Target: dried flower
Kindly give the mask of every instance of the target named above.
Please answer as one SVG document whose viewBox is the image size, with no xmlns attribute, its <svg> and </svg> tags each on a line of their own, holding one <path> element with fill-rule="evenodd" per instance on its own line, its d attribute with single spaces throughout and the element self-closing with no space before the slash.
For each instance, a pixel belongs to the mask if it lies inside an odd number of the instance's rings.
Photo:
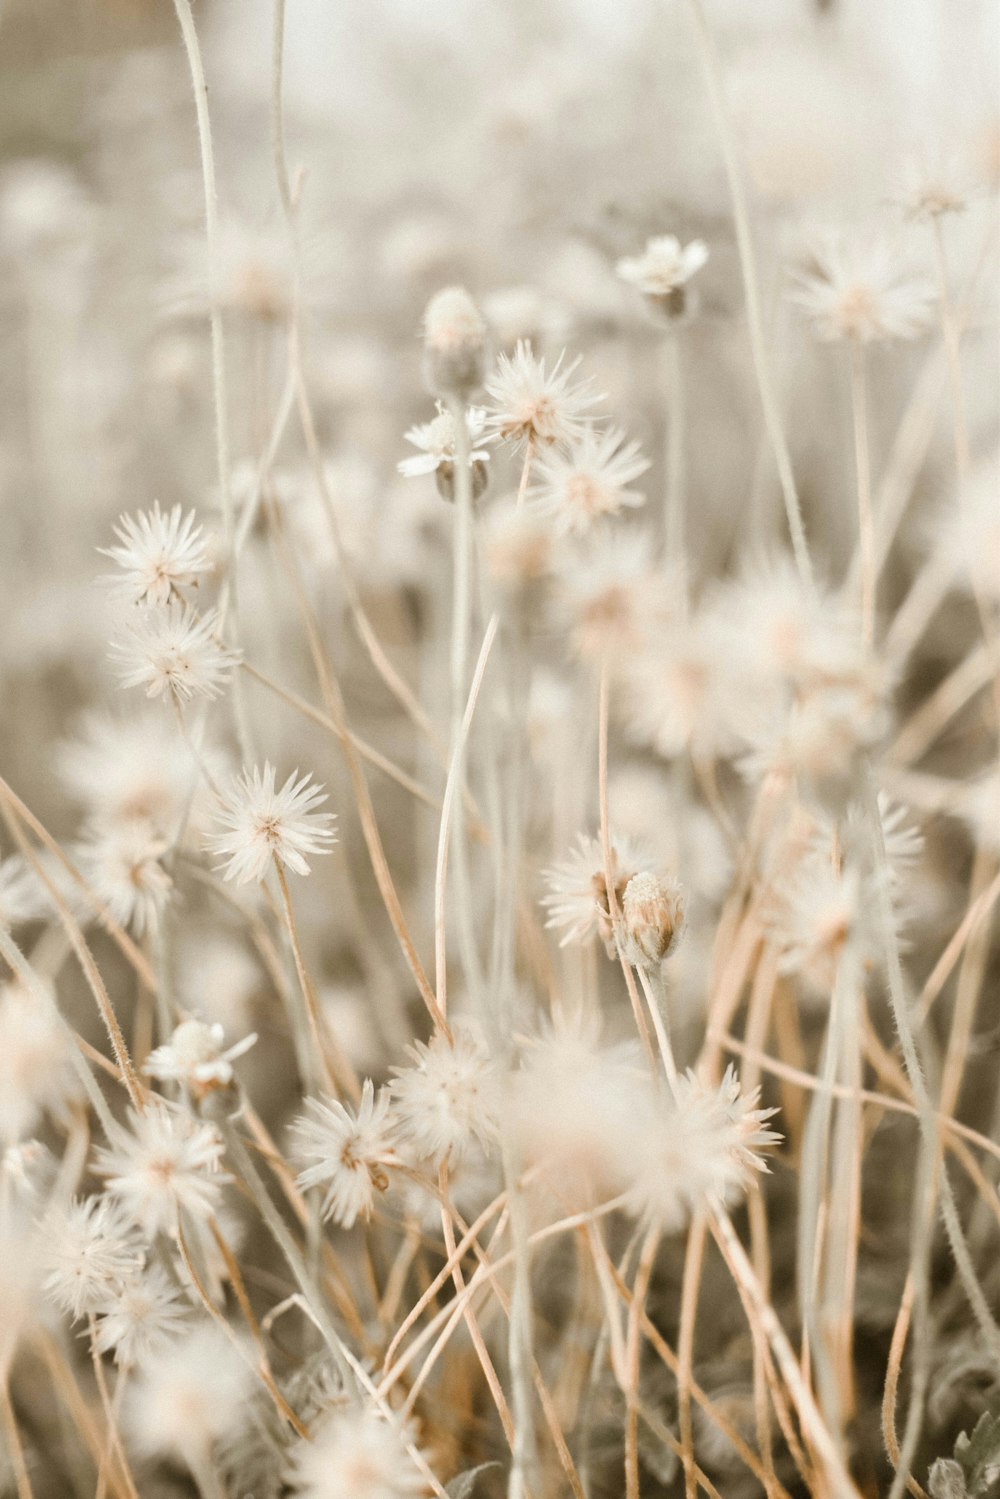
<svg viewBox="0 0 1000 1499">
<path fill-rule="evenodd" d="M 152 511 L 122 516 L 115 530 L 119 545 L 99 550 L 117 564 L 121 572 L 106 579 L 116 594 L 136 604 L 162 605 L 179 596 L 182 588 L 197 584 L 201 575 L 211 570 L 212 564 L 201 526 L 196 525 L 194 510 L 184 516 L 179 503 L 165 514 L 156 502 Z"/>
<path fill-rule="evenodd" d="M 425 375 L 430 391 L 462 400 L 482 384 L 486 354 L 486 325 L 468 292 L 462 287 L 449 287 L 438 292 L 429 302 L 424 315 L 424 343 Z"/>
<path fill-rule="evenodd" d="M 621 916 L 618 932 L 622 954 L 629 963 L 658 967 L 673 951 L 684 929 L 684 906 L 680 888 L 676 880 L 646 871 L 633 875 L 625 887 L 621 900 Z"/>
<path fill-rule="evenodd" d="M 486 383 L 486 390 L 491 400 L 486 426 L 491 434 L 501 439 L 543 447 L 559 443 L 568 444 L 580 437 L 586 428 L 590 409 L 604 397 L 594 393 L 590 381 L 573 383 L 572 378 L 581 361 L 579 357 L 562 368 L 565 354 L 561 354 L 550 372 L 546 371 L 544 359 L 536 358 L 529 344 L 519 340 L 513 357 L 500 354 L 494 373 Z"/>
<path fill-rule="evenodd" d="M 585 943 L 595 932 L 613 953 L 614 934 L 609 907 L 604 857 L 600 840 L 580 833 L 568 859 L 548 869 L 544 876 L 548 891 L 541 901 L 548 914 L 546 927 L 562 930 L 560 945 Z M 617 902 L 620 907 L 627 886 L 636 875 L 654 871 L 649 856 L 628 841 L 616 837 L 611 840 L 611 868 Z"/>
<path fill-rule="evenodd" d="M 188 1324 L 190 1308 L 182 1299 L 177 1289 L 158 1265 L 152 1265 L 143 1272 L 124 1279 L 114 1295 L 104 1302 L 97 1326 L 96 1346 L 99 1352 L 114 1352 L 116 1363 L 130 1367 L 143 1366 L 160 1355 Z"/>
<path fill-rule="evenodd" d="M 244 770 L 218 808 L 217 820 L 225 830 L 207 839 L 208 850 L 225 856 L 225 879 L 242 883 L 262 880 L 275 859 L 303 876 L 310 872 L 305 856 L 327 853 L 334 842 L 334 814 L 314 810 L 328 799 L 321 786 L 311 784 L 310 776 L 293 772 L 280 789 L 276 789 L 276 771 L 267 761 L 262 769 Z"/>
<path fill-rule="evenodd" d="M 169 1043 L 156 1048 L 147 1058 L 144 1069 L 147 1074 L 162 1081 L 176 1081 L 182 1083 L 192 1097 L 199 1100 L 216 1090 L 228 1087 L 233 1079 L 232 1062 L 247 1052 L 256 1043 L 257 1035 L 250 1035 L 228 1048 L 224 1049 L 224 1032 L 221 1024 L 208 1024 L 196 1019 L 187 1019 L 175 1028 Z"/>
<path fill-rule="evenodd" d="M 170 694 L 179 703 L 196 697 L 217 698 L 241 658 L 240 653 L 223 645 L 220 638 L 221 619 L 217 609 L 200 616 L 189 604 L 174 600 L 164 608 L 144 609 L 124 625 L 121 635 L 112 644 L 112 656 L 116 660 L 123 687 L 143 686 L 149 698 Z"/>
<path fill-rule="evenodd" d="M 223 1142 L 212 1124 L 196 1121 L 189 1113 L 169 1107 L 163 1100 L 151 1100 L 141 1113 L 133 1113 L 130 1130 L 117 1129 L 111 1145 L 98 1151 L 98 1170 L 107 1180 L 107 1192 L 120 1202 L 125 1213 L 148 1236 L 175 1232 L 179 1213 L 202 1219 L 217 1211 L 221 1195 Z"/>
<path fill-rule="evenodd" d="M 433 473 L 442 497 L 454 501 L 454 468 L 458 446 L 454 415 L 439 402 L 437 406 L 437 416 L 430 422 L 412 427 L 404 434 L 405 440 L 420 450 L 417 455 L 405 458 L 397 464 L 398 472 L 405 477 L 416 477 Z M 482 408 L 470 407 L 465 413 L 470 448 L 469 463 L 472 470 L 473 498 L 479 499 L 487 487 L 487 470 L 490 454 L 487 449 L 475 446 L 485 427 L 486 413 Z"/>
<path fill-rule="evenodd" d="M 792 297 L 809 317 L 819 338 L 825 341 L 850 340 L 861 344 L 888 339 L 912 339 L 925 331 L 931 321 L 936 297 L 931 283 L 900 266 L 898 253 L 888 240 L 876 234 L 866 238 L 833 236 L 817 242 L 805 266 L 795 273 Z"/>
<path fill-rule="evenodd" d="M 650 468 L 649 461 L 640 455 L 638 442 L 627 442 L 620 428 L 599 429 L 589 426 L 566 454 L 551 450 L 540 457 L 535 468 L 536 482 L 529 491 L 529 497 L 543 514 L 552 516 L 558 528 L 564 532 L 583 534 L 600 518 L 619 514 L 622 509 L 640 507 L 646 497 L 627 487 Z"/>
<path fill-rule="evenodd" d="M 306 1115 L 298 1117 L 293 1126 L 301 1159 L 315 1162 L 298 1176 L 298 1185 L 304 1189 L 326 1183 L 322 1214 L 346 1228 L 351 1228 L 359 1217 L 369 1217 L 377 1193 L 387 1190 L 386 1164 L 391 1164 L 395 1156 L 389 1117 L 389 1095 L 383 1090 L 376 1096 L 372 1082 L 366 1079 L 356 1114 L 335 1100 L 306 1099 Z"/>
<path fill-rule="evenodd" d="M 672 319 L 682 316 L 690 307 L 687 284 L 706 263 L 709 256 L 708 247 L 700 240 L 694 240 L 685 246 L 672 234 L 649 238 L 642 256 L 621 258 L 617 263 L 616 272 L 621 279 L 638 288 L 657 311 Z"/>
<path fill-rule="evenodd" d="M 452 1039 L 437 1033 L 427 1045 L 419 1043 L 408 1049 L 415 1065 L 396 1069 L 390 1092 L 396 1107 L 400 1137 L 420 1156 L 439 1161 L 448 1157 L 459 1158 L 476 1142 L 488 1148 L 497 1136 L 498 1080 L 497 1066 L 467 1030 L 457 1030 Z"/>
<path fill-rule="evenodd" d="M 411 1424 L 384 1417 L 372 1407 L 355 1405 L 334 1409 L 321 1418 L 308 1441 L 299 1441 L 293 1450 L 289 1477 L 294 1495 L 301 1499 L 398 1499 L 413 1499 L 428 1492 L 426 1482 L 407 1449 L 416 1446 L 416 1433 Z"/>
<path fill-rule="evenodd" d="M 75 1320 L 109 1306 L 121 1285 L 140 1269 L 145 1258 L 134 1227 L 117 1203 L 106 1197 L 92 1197 L 73 1202 L 64 1216 L 49 1221 L 46 1254 L 47 1275 L 43 1286 L 55 1303 Z"/>
</svg>

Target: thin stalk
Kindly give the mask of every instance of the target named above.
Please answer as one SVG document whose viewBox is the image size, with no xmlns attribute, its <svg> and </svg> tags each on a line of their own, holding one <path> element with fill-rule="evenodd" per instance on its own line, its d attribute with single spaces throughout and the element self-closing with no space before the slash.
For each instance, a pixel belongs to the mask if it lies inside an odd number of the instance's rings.
<svg viewBox="0 0 1000 1499">
<path fill-rule="evenodd" d="M 667 563 L 676 567 L 679 578 L 684 579 L 684 594 L 686 600 L 686 513 L 685 392 L 680 331 L 671 327 L 663 338 L 663 378 L 665 402 L 664 482 L 664 553 Z"/>
<path fill-rule="evenodd" d="M 17 1426 L 16 1416 L 10 1396 L 8 1379 L 5 1371 L 0 1380 L 0 1412 L 3 1418 L 3 1428 L 5 1432 L 16 1483 L 18 1499 L 34 1499 L 27 1465 Z"/>
<path fill-rule="evenodd" d="M 872 500 L 870 450 L 868 424 L 865 351 L 861 343 L 855 339 L 850 346 L 850 379 L 858 505 L 862 644 L 866 653 L 870 651 L 874 640 L 877 571 L 875 527 Z"/>
<path fill-rule="evenodd" d="M 790 457 L 782 424 L 763 327 L 757 263 L 746 196 L 739 164 L 735 138 L 725 99 L 720 62 L 701 0 L 688 0 L 729 187 L 742 275 L 752 356 L 765 422 L 783 496 L 790 535 L 797 566 L 804 581 L 812 585 L 813 574 Z"/>
</svg>

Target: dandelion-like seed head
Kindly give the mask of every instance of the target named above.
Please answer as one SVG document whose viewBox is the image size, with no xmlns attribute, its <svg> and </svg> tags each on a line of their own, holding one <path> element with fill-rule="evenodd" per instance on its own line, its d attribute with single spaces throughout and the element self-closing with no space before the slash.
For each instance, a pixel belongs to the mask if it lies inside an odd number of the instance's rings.
<svg viewBox="0 0 1000 1499">
<path fill-rule="evenodd" d="M 328 798 L 322 787 L 311 783 L 311 777 L 294 771 L 280 788 L 276 787 L 276 769 L 267 761 L 263 768 L 245 769 L 220 803 L 216 820 L 223 830 L 206 840 L 209 851 L 224 856 L 225 879 L 242 883 L 262 880 L 275 859 L 302 876 L 311 872 L 306 857 L 327 853 L 335 841 L 334 814 L 315 810 Z"/>
<path fill-rule="evenodd" d="M 221 617 L 216 609 L 199 616 L 190 604 L 172 600 L 166 607 L 144 609 L 126 623 L 110 649 L 124 687 L 144 687 L 149 698 L 170 696 L 179 704 L 197 697 L 212 699 L 218 697 L 241 658 L 240 653 L 225 646 L 221 639 Z"/>
<path fill-rule="evenodd" d="M 197 584 L 201 576 L 211 570 L 212 564 L 208 548 L 194 511 L 184 515 L 179 504 L 164 513 L 156 502 L 152 510 L 121 517 L 115 529 L 118 545 L 100 550 L 118 565 L 120 571 L 105 580 L 117 595 L 135 604 L 163 605 L 180 596 L 184 588 Z"/>
<path fill-rule="evenodd" d="M 572 381 L 581 361 L 579 357 L 564 367 L 565 354 L 560 355 L 551 371 L 547 371 L 544 358 L 537 358 L 528 343 L 519 340 L 513 355 L 500 354 L 493 374 L 485 384 L 490 401 L 486 426 L 492 436 L 515 443 L 528 443 L 541 448 L 559 444 L 568 444 L 581 437 L 589 421 L 591 408 L 602 400 L 604 396 L 594 393 L 591 381 Z"/>
<path fill-rule="evenodd" d="M 376 1094 L 371 1080 L 365 1081 L 356 1113 L 336 1100 L 306 1099 L 306 1111 L 293 1125 L 299 1158 L 310 1163 L 297 1179 L 301 1188 L 324 1185 L 323 1215 L 349 1230 L 359 1218 L 369 1218 L 377 1193 L 388 1188 L 387 1166 L 393 1163 L 395 1155 L 389 1096 L 385 1089 Z"/>
</svg>

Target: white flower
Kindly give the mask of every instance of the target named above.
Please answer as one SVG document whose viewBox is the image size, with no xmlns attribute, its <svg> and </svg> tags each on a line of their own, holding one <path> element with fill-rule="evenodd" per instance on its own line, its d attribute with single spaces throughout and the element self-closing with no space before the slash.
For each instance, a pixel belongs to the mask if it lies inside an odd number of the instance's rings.
<svg viewBox="0 0 1000 1499">
<path fill-rule="evenodd" d="M 541 446 L 571 442 L 585 431 L 590 409 L 604 397 L 594 392 L 590 381 L 573 383 L 572 378 L 581 361 L 579 357 L 562 368 L 565 353 L 561 354 L 550 372 L 546 371 L 544 359 L 535 357 L 529 344 L 519 340 L 513 356 L 499 355 L 493 376 L 485 384 L 491 402 L 486 428 L 497 438 Z"/>
<path fill-rule="evenodd" d="M 891 339 L 912 339 L 927 329 L 932 317 L 936 295 L 929 282 L 901 267 L 897 250 L 888 240 L 876 233 L 865 238 L 828 237 L 815 245 L 806 266 L 795 272 L 796 289 L 791 296 L 811 319 L 817 336 L 826 342 L 847 339 L 862 343 Z"/>
<path fill-rule="evenodd" d="M 209 793 L 201 784 L 190 799 L 200 772 L 176 727 L 157 710 L 143 705 L 137 713 L 88 712 L 80 722 L 77 737 L 58 746 L 56 763 L 63 783 L 96 824 L 138 821 L 149 824 L 161 836 L 172 839 L 190 803 L 192 823 L 202 824 Z M 209 746 L 201 746 L 200 754 L 214 776 L 223 772 L 225 757 Z"/>
<path fill-rule="evenodd" d="M 256 1043 L 257 1035 L 251 1035 L 224 1050 L 224 1032 L 221 1024 L 208 1024 L 196 1019 L 187 1019 L 176 1027 L 169 1042 L 155 1049 L 146 1060 L 144 1072 L 161 1081 L 181 1082 L 194 1097 L 201 1098 L 211 1091 L 229 1086 L 233 1079 L 232 1062 L 247 1052 Z"/>
<path fill-rule="evenodd" d="M 437 1033 L 426 1046 L 419 1042 L 409 1049 L 415 1065 L 395 1071 L 390 1093 L 396 1106 L 401 1137 L 421 1156 L 438 1162 L 446 1157 L 459 1158 L 477 1141 L 486 1148 L 495 1140 L 497 1126 L 498 1078 L 496 1066 L 474 1037 L 465 1030 L 456 1030 L 452 1040 Z"/>
<path fill-rule="evenodd" d="M 33 1131 L 46 1113 L 61 1120 L 66 1118 L 69 1108 L 79 1100 L 81 1091 L 79 1080 L 71 1061 L 69 1032 L 59 1019 L 53 994 L 46 1002 L 18 982 L 0 986 L 0 1143 L 15 1143 Z"/>
<path fill-rule="evenodd" d="M 116 1129 L 114 1143 L 98 1152 L 98 1171 L 107 1178 L 107 1192 L 120 1201 L 126 1213 L 150 1238 L 158 1232 L 175 1233 L 179 1212 L 204 1219 L 216 1212 L 221 1198 L 223 1143 L 214 1125 L 196 1120 L 189 1114 L 170 1108 L 160 1099 L 151 1099 L 142 1113 L 132 1113 L 131 1130 Z"/>
<path fill-rule="evenodd" d="M 212 565 L 201 527 L 195 524 L 195 511 L 183 516 L 179 503 L 165 514 L 156 502 L 152 511 L 122 516 L 114 531 L 120 544 L 100 551 L 118 564 L 122 572 L 105 579 L 116 594 L 136 604 L 163 605 L 179 595 L 182 588 L 196 584 L 200 575 L 211 570 Z"/>
<path fill-rule="evenodd" d="M 829 850 L 814 842 L 806 850 L 786 877 L 779 882 L 768 919 L 772 934 L 782 947 L 781 971 L 800 974 L 814 991 L 830 996 L 843 955 L 849 944 L 857 964 L 870 965 L 881 951 L 878 921 L 878 898 L 874 880 L 853 861 L 834 867 Z"/>
<path fill-rule="evenodd" d="M 454 417 L 439 401 L 437 405 L 437 416 L 429 422 L 411 427 L 404 435 L 406 441 L 419 450 L 418 455 L 405 458 L 397 464 L 398 473 L 406 477 L 416 477 L 433 473 L 443 465 L 453 464 L 456 456 L 456 435 Z M 487 449 L 475 446 L 483 431 L 487 413 L 481 408 L 471 407 L 465 412 L 470 446 L 470 464 L 489 461 L 490 455 Z"/>
<path fill-rule="evenodd" d="M 293 772 L 280 789 L 276 789 L 274 767 L 267 761 L 262 769 L 244 770 L 216 814 L 224 830 L 206 840 L 209 851 L 226 856 L 225 879 L 243 883 L 262 880 L 274 859 L 303 876 L 310 872 L 305 856 L 327 853 L 335 840 L 333 814 L 314 810 L 328 799 L 321 786 L 310 784 L 310 776 Z"/>
<path fill-rule="evenodd" d="M 142 821 L 132 821 L 113 825 L 92 825 L 87 840 L 79 847 L 79 864 L 95 892 L 119 924 L 131 927 L 138 935 L 157 929 L 162 912 L 172 893 L 173 882 L 160 860 L 168 850 L 167 840 Z"/>
<path fill-rule="evenodd" d="M 47 1222 L 46 1266 L 49 1272 L 44 1282 L 44 1288 L 55 1303 L 75 1320 L 109 1306 L 120 1286 L 142 1266 L 144 1257 L 134 1229 L 117 1203 L 106 1197 L 92 1197 L 71 1204 L 64 1217 Z"/>
<path fill-rule="evenodd" d="M 562 931 L 559 946 L 585 943 L 596 932 L 608 946 L 614 942 L 610 916 L 604 858 L 600 839 L 580 834 L 568 858 L 547 870 L 543 876 L 549 892 L 540 901 L 548 913 L 546 927 Z M 653 870 L 652 863 L 646 854 L 627 840 L 612 837 L 610 853 L 616 899 L 620 906 L 627 885 L 635 875 Z"/>
<path fill-rule="evenodd" d="M 307 1114 L 298 1118 L 292 1127 L 298 1138 L 298 1156 L 305 1161 L 314 1161 L 296 1179 L 302 1189 L 326 1183 L 322 1214 L 346 1228 L 351 1228 L 359 1217 L 369 1217 L 376 1194 L 389 1186 L 384 1167 L 394 1160 L 388 1095 L 383 1089 L 376 1098 L 372 1082 L 366 1079 L 356 1114 L 337 1101 L 308 1098 L 305 1102 Z"/>
<path fill-rule="evenodd" d="M 646 497 L 627 487 L 650 467 L 649 460 L 641 457 L 638 442 L 627 442 L 621 428 L 610 428 L 604 431 L 591 426 L 585 429 L 568 453 L 550 452 L 540 456 L 535 468 L 536 482 L 529 491 L 529 497 L 542 513 L 553 516 L 562 531 L 583 534 L 601 517 L 617 515 L 622 509 L 642 506 Z"/>
<path fill-rule="evenodd" d="M 99 1321 L 96 1343 L 99 1353 L 114 1351 L 116 1362 L 121 1365 L 140 1366 L 159 1356 L 186 1325 L 190 1309 L 161 1268 L 155 1264 L 142 1273 L 125 1279 L 113 1296 L 106 1298 Z"/>
<path fill-rule="evenodd" d="M 243 1424 L 256 1379 L 252 1357 L 243 1356 L 221 1329 L 204 1321 L 183 1338 L 173 1340 L 130 1379 L 126 1404 L 126 1424 L 132 1441 L 140 1452 L 172 1455 L 201 1467 L 212 1461 L 212 1447 L 220 1438 L 232 1435 Z"/>
<path fill-rule="evenodd" d="M 670 612 L 679 587 L 677 578 L 654 566 L 652 536 L 640 528 L 620 530 L 608 526 L 592 530 L 586 545 L 566 556 L 558 572 L 553 600 L 554 624 L 568 631 L 570 648 L 582 659 L 593 662 L 609 660 L 620 664 L 641 648 L 651 628 Z"/>
<path fill-rule="evenodd" d="M 292 1452 L 289 1480 L 298 1499 L 414 1499 L 429 1492 L 424 1478 L 407 1449 L 415 1446 L 416 1435 L 412 1425 L 384 1417 L 370 1406 L 346 1406 L 321 1417 L 309 1439 L 297 1443 Z"/>
<path fill-rule="evenodd" d="M 649 297 L 664 297 L 684 286 L 705 264 L 709 257 L 708 247 L 700 240 L 694 240 L 685 246 L 672 234 L 649 238 L 642 256 L 621 258 L 617 263 L 616 272 L 621 279 L 635 286 Z"/>
<path fill-rule="evenodd" d="M 709 761 L 731 752 L 738 743 L 746 708 L 736 663 L 727 651 L 712 618 L 699 614 L 666 622 L 662 627 L 648 633 L 641 649 L 630 654 L 624 661 L 625 705 L 630 736 L 637 743 L 649 746 L 667 759 L 688 750 L 696 757 Z"/>
<path fill-rule="evenodd" d="M 176 701 L 186 701 L 198 696 L 211 699 L 219 696 L 233 669 L 241 660 L 240 654 L 222 644 L 220 638 L 221 620 L 217 609 L 200 615 L 188 604 L 174 600 L 164 608 L 143 609 L 125 624 L 121 637 L 112 643 L 112 656 L 116 660 L 123 687 L 143 686 L 149 698 L 171 694 Z"/>
<path fill-rule="evenodd" d="M 651 1099 L 651 1110 L 645 1118 L 637 1113 L 632 1164 L 633 1181 L 629 1206 L 634 1215 L 659 1224 L 665 1232 L 676 1232 L 688 1222 L 692 1210 L 702 1202 L 730 1202 L 752 1183 L 755 1173 L 769 1169 L 758 1151 L 781 1138 L 764 1126 L 775 1111 L 756 1109 L 757 1092 L 743 1098 L 734 1070 L 730 1067 L 716 1090 L 702 1083 L 692 1072 L 678 1080 L 676 1098 L 662 1093 Z"/>
</svg>

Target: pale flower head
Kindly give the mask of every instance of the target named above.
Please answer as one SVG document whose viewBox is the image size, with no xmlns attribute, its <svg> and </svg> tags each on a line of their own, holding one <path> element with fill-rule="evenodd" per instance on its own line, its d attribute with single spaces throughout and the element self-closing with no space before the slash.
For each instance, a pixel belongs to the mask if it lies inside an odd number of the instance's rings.
<svg viewBox="0 0 1000 1499">
<path fill-rule="evenodd" d="M 146 1060 L 144 1072 L 158 1080 L 180 1082 L 194 1099 L 201 1100 L 212 1092 L 228 1087 L 233 1081 L 233 1061 L 247 1052 L 256 1042 L 256 1035 L 247 1036 L 229 1048 L 225 1047 L 223 1026 L 217 1023 L 209 1024 L 197 1019 L 186 1019 L 176 1027 L 169 1042 L 155 1049 Z"/>
<path fill-rule="evenodd" d="M 688 308 L 687 283 L 706 264 L 710 252 L 703 241 L 696 239 L 683 246 L 677 237 L 668 234 L 650 238 L 641 256 L 619 258 L 616 267 L 618 276 L 641 291 L 656 309 L 671 318 L 680 317 Z"/>
<path fill-rule="evenodd" d="M 528 492 L 528 497 L 542 514 L 552 517 L 559 531 L 577 534 L 584 534 L 600 519 L 617 515 L 624 509 L 636 508 L 645 503 L 645 496 L 628 487 L 650 467 L 649 461 L 640 455 L 638 442 L 629 442 L 620 428 L 601 429 L 588 425 L 567 452 L 553 450 L 542 454 L 535 465 L 535 482 Z"/>
<path fill-rule="evenodd" d="M 129 927 L 138 935 L 157 930 L 162 913 L 172 893 L 173 883 L 162 861 L 169 848 L 168 841 L 144 821 L 136 820 L 109 825 L 93 822 L 78 852 L 80 867 L 109 913 L 120 925 Z"/>
<path fill-rule="evenodd" d="M 221 616 L 214 608 L 201 616 L 188 604 L 174 600 L 162 608 L 143 608 L 127 620 L 111 648 L 123 687 L 144 687 L 148 698 L 171 696 L 178 704 L 199 697 L 211 699 L 219 696 L 241 658 L 239 652 L 226 647 L 221 640 Z"/>
<path fill-rule="evenodd" d="M 383 1089 L 376 1095 L 372 1082 L 366 1079 L 356 1113 L 338 1101 L 306 1098 L 306 1112 L 291 1126 L 297 1139 L 297 1155 L 302 1161 L 311 1162 L 296 1180 L 301 1189 L 324 1185 L 323 1215 L 350 1229 L 359 1217 L 369 1218 L 377 1194 L 388 1189 L 386 1167 L 395 1161 L 392 1126 L 389 1115 L 389 1094 Z"/>
<path fill-rule="evenodd" d="M 463 400 L 482 383 L 486 355 L 487 335 L 486 324 L 468 292 L 463 287 L 453 286 L 440 291 L 431 298 L 424 315 L 424 353 L 426 378 L 431 391 Z"/>
<path fill-rule="evenodd" d="M 456 1029 L 451 1040 L 439 1032 L 426 1045 L 419 1042 L 408 1049 L 413 1060 L 412 1066 L 397 1069 L 390 1090 L 395 1105 L 399 1137 L 419 1155 L 437 1161 L 459 1158 L 477 1143 L 487 1148 L 495 1141 L 500 1097 L 498 1068 L 468 1029 Z"/>
<path fill-rule="evenodd" d="M 563 366 L 564 353 L 559 356 L 551 370 L 547 372 L 544 358 L 536 358 L 529 344 L 519 340 L 513 356 L 499 355 L 493 375 L 485 383 L 490 402 L 486 426 L 490 434 L 496 438 L 543 448 L 557 444 L 567 444 L 578 438 L 586 428 L 591 410 L 603 397 L 595 393 L 590 381 L 574 382 L 573 377 L 581 361 L 580 357 Z"/>
<path fill-rule="evenodd" d="M 253 1356 L 242 1353 L 219 1327 L 205 1320 L 182 1337 L 173 1338 L 130 1379 L 125 1404 L 125 1426 L 138 1451 L 152 1454 L 164 1454 L 201 1467 L 212 1461 L 212 1448 L 219 1439 L 232 1437 L 246 1420 L 248 1403 L 257 1384 Z"/>
<path fill-rule="evenodd" d="M 52 1300 L 75 1320 L 109 1306 L 123 1283 L 138 1272 L 144 1261 L 144 1254 L 135 1229 L 118 1204 L 109 1197 L 94 1197 L 72 1203 L 64 1215 L 47 1220 L 45 1264 L 48 1273 L 42 1285 Z"/>
<path fill-rule="evenodd" d="M 655 565 L 652 536 L 641 528 L 617 529 L 607 524 L 590 532 L 586 544 L 562 557 L 555 584 L 552 608 L 554 624 L 567 631 L 570 649 L 578 658 L 597 664 L 606 661 L 620 666 L 641 649 L 651 629 L 670 613 L 678 597 L 679 579 Z"/>
<path fill-rule="evenodd" d="M 81 1097 L 81 1085 L 71 1060 L 71 1034 L 59 1018 L 54 995 L 49 995 L 48 1002 L 16 981 L 0 986 L 0 1144 L 16 1143 L 32 1132 L 46 1115 L 64 1122 Z"/>
<path fill-rule="evenodd" d="M 617 933 L 620 949 L 624 958 L 633 965 L 656 968 L 666 960 L 675 948 L 683 932 L 685 919 L 683 898 L 680 886 L 674 877 L 647 872 L 635 873 L 628 882 L 621 897 L 619 922 Z"/>
<path fill-rule="evenodd" d="M 289 1479 L 296 1499 L 375 1499 L 416 1499 L 430 1491 L 423 1475 L 410 1452 L 416 1449 L 416 1433 L 412 1424 L 387 1417 L 370 1405 L 345 1405 L 334 1409 L 318 1420 L 309 1440 L 298 1441 L 292 1452 Z"/>
<path fill-rule="evenodd" d="M 567 859 L 549 868 L 543 876 L 548 890 L 541 903 L 547 912 L 546 927 L 561 932 L 559 945 L 582 944 L 597 934 L 613 954 L 614 934 L 609 906 L 605 863 L 600 839 L 580 833 Z M 612 836 L 610 842 L 610 866 L 616 902 L 620 909 L 627 885 L 639 874 L 654 874 L 654 865 L 647 852 L 629 840 Z"/>
<path fill-rule="evenodd" d="M 142 1112 L 132 1114 L 130 1131 L 117 1127 L 112 1145 L 99 1149 L 97 1170 L 107 1179 L 106 1192 L 120 1203 L 124 1212 L 149 1238 L 160 1232 L 175 1234 L 180 1213 L 203 1219 L 218 1211 L 222 1185 L 227 1179 L 220 1170 L 225 1147 L 214 1125 L 196 1120 L 184 1110 L 172 1108 L 160 1099 L 150 1099 Z"/>
<path fill-rule="evenodd" d="M 96 1346 L 100 1353 L 113 1352 L 118 1365 L 142 1367 L 159 1357 L 175 1338 L 186 1329 L 191 1309 L 160 1266 L 152 1265 L 141 1273 L 133 1273 L 122 1281 L 115 1293 L 103 1302 L 97 1326 Z"/>
<path fill-rule="evenodd" d="M 115 529 L 118 545 L 99 550 L 117 564 L 120 571 L 104 579 L 117 595 L 134 604 L 162 605 L 180 596 L 183 589 L 197 584 L 201 576 L 212 569 L 211 557 L 193 510 L 184 515 L 179 503 L 165 514 L 155 502 L 153 510 L 121 517 Z"/>
<path fill-rule="evenodd" d="M 243 883 L 262 880 L 275 860 L 304 876 L 310 872 L 306 856 L 327 853 L 335 841 L 334 814 L 315 810 L 328 798 L 322 787 L 311 783 L 311 777 L 294 771 L 280 788 L 276 787 L 276 769 L 267 761 L 262 769 L 244 770 L 220 804 L 216 819 L 223 830 L 206 840 L 209 851 L 224 856 L 225 879 Z"/>
<path fill-rule="evenodd" d="M 419 450 L 417 454 L 403 459 L 397 465 L 398 472 L 408 479 L 434 473 L 438 491 L 443 498 L 454 502 L 455 468 L 459 436 L 453 413 L 439 402 L 436 417 L 429 422 L 412 427 L 404 434 L 405 440 Z M 479 499 L 487 488 L 489 450 L 477 445 L 483 435 L 486 419 L 485 409 L 470 406 L 465 413 L 469 451 L 468 462 L 471 469 L 473 499 Z"/>
<path fill-rule="evenodd" d="M 875 232 L 867 237 L 828 236 L 817 241 L 803 264 L 794 273 L 795 288 L 791 298 L 806 312 L 818 337 L 824 341 L 848 340 L 861 344 L 891 339 L 914 339 L 926 330 L 933 318 L 936 294 L 929 280 L 902 267 L 896 247 L 884 237 Z"/>
</svg>

